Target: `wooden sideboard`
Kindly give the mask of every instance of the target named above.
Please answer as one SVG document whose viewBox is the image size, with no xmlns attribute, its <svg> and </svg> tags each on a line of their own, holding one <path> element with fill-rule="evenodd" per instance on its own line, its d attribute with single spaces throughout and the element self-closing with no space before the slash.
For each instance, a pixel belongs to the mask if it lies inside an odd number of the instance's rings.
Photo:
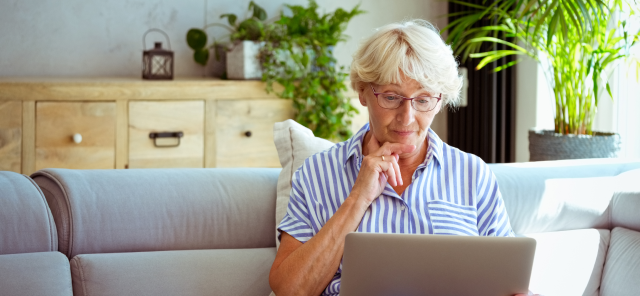
<svg viewBox="0 0 640 296">
<path fill-rule="evenodd" d="M 193 167 L 280 167 L 273 139 L 273 124 L 293 117 L 291 102 L 266 93 L 264 83 L 259 81 L 236 81 L 192 78 L 169 81 L 148 81 L 134 78 L 40 79 L 0 78 L 0 169 L 29 174 L 43 168 L 103 169 Z M 354 120 L 353 130 L 357 129 L 367 121 L 366 109 L 362 110 Z M 349 93 L 355 106 L 360 106 L 354 93 Z"/>
</svg>

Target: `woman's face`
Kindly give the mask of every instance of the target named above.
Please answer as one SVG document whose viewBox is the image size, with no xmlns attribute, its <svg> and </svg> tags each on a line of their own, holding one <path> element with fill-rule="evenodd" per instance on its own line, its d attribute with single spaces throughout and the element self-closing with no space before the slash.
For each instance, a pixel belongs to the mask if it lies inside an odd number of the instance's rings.
<svg viewBox="0 0 640 296">
<path fill-rule="evenodd" d="M 420 153 L 423 144 L 428 133 L 428 130 L 435 116 L 439 111 L 442 104 L 440 100 L 433 110 L 425 112 L 418 111 L 413 108 L 410 100 L 404 100 L 400 106 L 396 109 L 384 109 L 378 104 L 377 99 L 370 87 L 364 83 L 360 88 L 359 98 L 362 105 L 367 106 L 369 114 L 370 129 L 378 141 L 382 144 L 386 142 L 408 144 L 417 146 L 413 153 Z M 438 96 L 425 91 L 417 81 L 403 77 L 403 83 L 384 85 L 371 84 L 377 93 L 386 93 L 397 94 L 409 98 L 414 98 L 420 96 Z"/>
</svg>

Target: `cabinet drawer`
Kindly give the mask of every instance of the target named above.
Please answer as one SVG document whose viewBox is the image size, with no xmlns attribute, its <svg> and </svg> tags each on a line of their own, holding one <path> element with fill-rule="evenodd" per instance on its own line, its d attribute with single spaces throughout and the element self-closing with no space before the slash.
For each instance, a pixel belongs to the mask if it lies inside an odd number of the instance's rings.
<svg viewBox="0 0 640 296">
<path fill-rule="evenodd" d="M 21 171 L 22 127 L 22 101 L 0 101 L 0 170 L 6 170 L 20 173 Z"/>
<path fill-rule="evenodd" d="M 266 99 L 262 100 L 250 100 L 218 101 L 216 115 L 216 163 L 218 167 L 281 167 L 277 152 L 273 141 L 273 126 L 275 122 L 279 122 L 293 117 L 293 113 L 291 101 L 280 99 Z"/>
<path fill-rule="evenodd" d="M 115 165 L 115 132 L 116 106 L 114 102 L 36 102 L 36 146 L 35 169 L 50 168 L 93 169 L 113 169 Z M 80 134 L 82 139 L 79 143 L 74 142 L 74 134 Z"/>
<path fill-rule="evenodd" d="M 162 168 L 185 167 L 202 168 L 204 163 L 204 101 L 200 100 L 192 101 L 129 101 L 129 168 Z M 166 132 L 182 132 L 182 138 L 172 137 L 151 139 L 149 133 L 163 133 Z"/>
</svg>

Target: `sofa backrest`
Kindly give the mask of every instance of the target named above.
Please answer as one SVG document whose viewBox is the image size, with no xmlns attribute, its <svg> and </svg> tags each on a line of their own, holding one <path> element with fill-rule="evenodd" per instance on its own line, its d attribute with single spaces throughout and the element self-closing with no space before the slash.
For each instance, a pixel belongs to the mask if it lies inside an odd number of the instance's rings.
<svg viewBox="0 0 640 296">
<path fill-rule="evenodd" d="M 631 182 L 633 179 L 640 180 L 640 161 L 635 161 L 608 159 L 593 159 L 591 160 L 576 160 L 507 164 L 491 164 L 490 167 L 497 179 L 514 232 L 522 234 L 588 228 L 611 229 L 616 226 L 623 226 L 640 230 L 640 215 L 636 215 L 640 207 L 640 181 Z"/>
<path fill-rule="evenodd" d="M 9 254 L 56 251 L 57 247 L 57 239 L 56 228 L 53 217 L 42 193 L 38 187 L 29 177 L 9 171 L 0 171 L 0 255 Z"/>
<path fill-rule="evenodd" d="M 610 221 L 612 230 L 615 227 L 622 227 L 638 231 L 640 231 L 640 169 L 634 170 L 622 173 L 615 178 L 615 191 L 611 203 L 611 219 Z"/>
<path fill-rule="evenodd" d="M 78 254 L 194 249 L 219 249 L 275 247 L 273 236 L 277 179 L 281 169 L 145 169 L 123 170 L 85 170 L 45 169 L 35 173 L 31 176 L 41 188 L 50 206 L 58 227 L 59 250 L 70 258 Z"/>
</svg>

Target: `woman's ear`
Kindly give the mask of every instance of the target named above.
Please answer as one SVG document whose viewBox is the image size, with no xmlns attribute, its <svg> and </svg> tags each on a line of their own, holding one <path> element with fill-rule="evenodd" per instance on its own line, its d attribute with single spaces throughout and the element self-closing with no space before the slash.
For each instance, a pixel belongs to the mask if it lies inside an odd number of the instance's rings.
<svg viewBox="0 0 640 296">
<path fill-rule="evenodd" d="M 443 104 L 444 104 L 442 100 L 440 100 L 437 104 L 435 109 L 432 111 L 435 111 L 435 114 L 441 113 L 439 112 L 442 110 Z"/>
<path fill-rule="evenodd" d="M 360 102 L 362 106 L 367 106 L 367 102 L 364 93 L 365 88 L 364 87 L 364 83 L 360 82 L 359 82 L 357 86 L 359 98 Z"/>
<path fill-rule="evenodd" d="M 363 93 L 361 90 L 359 93 L 359 99 L 362 106 L 367 106 L 366 98 L 365 98 Z"/>
</svg>

